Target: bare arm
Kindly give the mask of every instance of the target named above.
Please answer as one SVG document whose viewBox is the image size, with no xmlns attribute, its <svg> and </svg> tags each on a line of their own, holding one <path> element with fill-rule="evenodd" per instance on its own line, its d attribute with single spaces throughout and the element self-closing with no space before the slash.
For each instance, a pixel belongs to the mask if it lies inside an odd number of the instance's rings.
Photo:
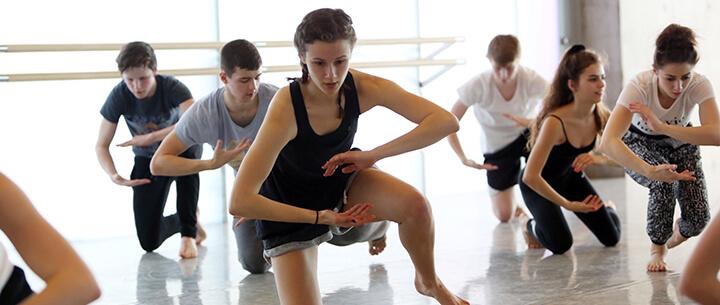
<svg viewBox="0 0 720 305">
<path fill-rule="evenodd" d="M 522 181 L 541 196 L 554 203 L 569 210 L 580 212 L 589 212 L 594 211 L 600 208 L 602 204 L 598 196 L 588 194 L 587 198 L 581 202 L 569 200 L 556 191 L 541 175 L 544 167 L 554 146 L 566 141 L 563 134 L 563 129 L 560 121 L 552 117 L 548 117 L 543 123 L 540 129 L 539 134 L 532 148 L 522 179 Z"/>
<path fill-rule="evenodd" d="M 699 113 L 701 126 L 695 127 L 689 127 L 662 123 L 657 131 L 658 132 L 687 143 L 698 145 L 720 145 L 720 116 L 718 113 L 718 108 L 714 98 L 707 100 L 699 105 Z"/>
<path fill-rule="evenodd" d="M 174 131 L 176 123 L 167 127 L 145 134 L 135 136 L 130 140 L 117 145 L 123 147 L 132 146 L 142 146 L 140 147 L 148 146 L 161 141 L 171 132 Z M 185 112 L 193 103 L 193 99 L 188 99 L 180 104 L 179 107 L 181 114 Z"/>
<path fill-rule="evenodd" d="M 717 275 L 720 268 L 720 261 L 717 254 L 720 253 L 720 221 L 717 215 L 701 238 L 691 256 L 682 274 L 680 282 L 680 291 L 692 299 L 702 304 L 720 304 L 720 281 L 718 281 Z"/>
<path fill-rule="evenodd" d="M 150 165 L 151 174 L 159 176 L 181 176 L 193 174 L 206 170 L 214 169 L 223 165 L 212 164 L 212 160 L 191 159 L 179 156 L 188 148 L 179 138 L 173 130 L 162 142 L 158 149 L 153 156 Z"/>
<path fill-rule="evenodd" d="M 457 132 L 448 135 L 448 141 L 450 145 L 453 150 L 463 163 L 468 159 L 465 154 L 457 136 Z M 468 107 L 459 100 L 452 106 L 451 113 L 456 117 L 458 121 L 462 119 L 468 108 Z"/>
<path fill-rule="evenodd" d="M 676 165 L 667 164 L 651 165 L 644 161 L 628 148 L 622 140 L 622 137 L 630 126 L 633 113 L 629 109 L 622 105 L 618 104 L 612 112 L 603 133 L 600 145 L 600 152 L 604 154 L 620 165 L 635 172 L 652 179 L 661 181 L 690 180 L 694 179 L 691 173 L 686 172 L 680 173 L 675 172 Z"/>
<path fill-rule="evenodd" d="M 372 150 L 378 160 L 428 146 L 457 131 L 459 127 L 456 117 L 430 101 L 406 91 L 393 82 L 363 73 L 352 71 L 360 74 L 362 83 L 359 87 L 361 98 L 361 107 L 369 109 L 377 105 L 383 106 L 401 115 L 407 119 L 417 124 L 415 128 L 395 139 Z"/>
<path fill-rule="evenodd" d="M 72 248 L 59 233 L 43 219 L 33 207 L 29 200 L 16 185 L 5 176 L 0 174 L 0 228 L 8 237 L 24 260 L 33 271 L 45 281 L 46 287 L 39 293 L 30 297 L 24 301 L 22 305 L 59 304 L 87 304 L 96 299 L 100 296 L 100 290 L 89 270 Z"/>
<path fill-rule="evenodd" d="M 101 124 L 98 137 L 95 148 L 97 158 L 101 166 L 115 184 L 126 186 L 135 186 L 150 183 L 150 179 L 142 179 L 128 180 L 119 175 L 117 171 L 112 157 L 109 150 L 109 146 L 114 136 L 117 126 L 118 125 L 103 118 Z"/>
</svg>

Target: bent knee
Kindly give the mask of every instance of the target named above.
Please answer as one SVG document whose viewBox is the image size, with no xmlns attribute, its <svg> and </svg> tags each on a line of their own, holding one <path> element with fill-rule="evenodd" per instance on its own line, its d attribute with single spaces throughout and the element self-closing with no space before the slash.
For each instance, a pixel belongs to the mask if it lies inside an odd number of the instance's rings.
<svg viewBox="0 0 720 305">
<path fill-rule="evenodd" d="M 556 255 L 561 255 L 568 251 L 572 246 L 574 241 L 570 240 L 566 240 L 568 241 L 555 242 L 546 246 L 546 248 Z"/>
<path fill-rule="evenodd" d="M 161 244 L 161 242 L 157 239 L 148 238 L 146 239 L 140 239 L 140 242 L 141 248 L 147 252 L 152 252 L 158 248 Z"/>
<path fill-rule="evenodd" d="M 430 219 L 432 214 L 432 210 L 430 204 L 422 194 L 414 192 L 403 199 L 407 216 L 411 217 L 414 219 Z"/>
</svg>

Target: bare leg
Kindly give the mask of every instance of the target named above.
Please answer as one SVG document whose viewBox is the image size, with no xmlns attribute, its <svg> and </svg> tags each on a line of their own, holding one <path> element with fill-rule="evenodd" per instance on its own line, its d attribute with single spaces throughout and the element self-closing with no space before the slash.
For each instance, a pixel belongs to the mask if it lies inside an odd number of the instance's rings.
<svg viewBox="0 0 720 305">
<path fill-rule="evenodd" d="M 491 199 L 493 212 L 500 222 L 505 223 L 509 221 L 512 217 L 515 211 L 515 207 L 513 195 L 513 189 L 512 187 L 502 191 L 495 191 L 496 193 L 490 195 Z"/>
<path fill-rule="evenodd" d="M 681 235 L 679 224 L 680 218 L 678 218 L 675 222 L 674 224 L 673 233 L 671 237 L 668 240 L 666 244 L 668 249 L 674 248 L 688 239 L 688 238 Z"/>
<path fill-rule="evenodd" d="M 198 252 L 195 239 L 190 237 L 182 237 L 181 240 L 181 246 L 179 252 L 179 256 L 186 259 L 189 258 L 193 258 L 197 257 L 198 253 Z"/>
<path fill-rule="evenodd" d="M 276 285 L 281 304 L 286 305 L 322 305 L 317 276 L 317 246 L 305 249 L 292 251 L 276 257 L 272 257 L 271 260 L 273 266 Z"/>
<path fill-rule="evenodd" d="M 665 245 L 659 245 L 652 243 L 651 246 L 651 258 L 647 266 L 647 271 L 652 272 L 663 272 L 667 271 L 667 266 L 665 262 L 664 263 L 664 258 L 667 252 Z"/>
<path fill-rule="evenodd" d="M 401 243 L 407 251 L 416 270 L 415 283 L 416 288 L 421 294 L 435 298 L 440 304 L 447 305 L 470 304 L 451 293 L 437 276 L 434 263 L 434 227 L 430 205 L 420 193 L 409 185 L 381 171 L 374 169 L 366 169 L 359 173 L 349 189 L 348 196 L 348 208 L 355 204 L 362 203 L 370 203 L 374 205 L 371 211 L 379 220 L 390 220 L 398 223 Z"/>
</svg>

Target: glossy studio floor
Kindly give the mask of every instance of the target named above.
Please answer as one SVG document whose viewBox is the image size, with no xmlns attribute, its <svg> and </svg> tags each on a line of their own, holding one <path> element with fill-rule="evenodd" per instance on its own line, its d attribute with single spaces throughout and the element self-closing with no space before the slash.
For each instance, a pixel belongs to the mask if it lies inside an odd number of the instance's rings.
<svg viewBox="0 0 720 305">
<path fill-rule="evenodd" d="M 493 216 L 484 190 L 453 197 L 431 198 L 436 222 L 436 246 L 437 268 L 447 287 L 476 304 L 693 304 L 678 294 L 677 285 L 681 271 L 697 239 L 693 239 L 670 252 L 667 261 L 672 271 L 650 274 L 645 271 L 649 242 L 644 229 L 645 223 L 646 191 L 627 178 L 593 180 L 600 194 L 616 203 L 623 223 L 622 241 L 614 248 L 603 248 L 573 214 L 566 214 L 574 233 L 574 246 L 567 254 L 554 256 L 543 250 L 526 250 L 518 221 L 501 225 Z M 177 256 L 178 236 L 171 238 L 155 253 L 143 253 L 134 237 L 73 244 L 94 272 L 103 290 L 103 296 L 95 304 L 199 304 L 212 305 L 235 304 L 278 304 L 272 273 L 251 276 L 237 264 L 234 239 L 227 225 L 208 225 L 209 236 L 198 259 L 179 260 Z M 319 277 L 324 304 L 401 304 L 405 305 L 436 304 L 433 300 L 419 295 L 413 288 L 413 268 L 397 237 L 397 227 L 389 231 L 388 248 L 380 256 L 368 256 L 366 243 L 341 248 L 326 244 L 320 247 Z M 718 204 L 718 193 L 710 190 L 713 212 Z M 711 168 L 706 168 L 709 186 L 715 181 Z M 31 278 L 31 283 L 38 284 L 37 278 Z"/>
</svg>

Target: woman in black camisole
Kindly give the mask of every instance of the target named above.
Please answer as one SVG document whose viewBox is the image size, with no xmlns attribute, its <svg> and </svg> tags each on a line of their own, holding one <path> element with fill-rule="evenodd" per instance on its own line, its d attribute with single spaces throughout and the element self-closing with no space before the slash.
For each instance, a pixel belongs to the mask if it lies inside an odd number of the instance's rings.
<svg viewBox="0 0 720 305">
<path fill-rule="evenodd" d="M 605 85 L 605 76 L 601 61 L 595 53 L 581 45 L 575 45 L 565 53 L 560 63 L 541 112 L 532 126 L 529 146 L 533 147 L 520 182 L 520 187 L 524 200 L 534 219 L 528 220 L 524 228 L 524 234 L 529 248 L 547 248 L 555 254 L 562 254 L 572 246 L 573 240 L 569 227 L 563 215 L 561 207 L 573 211 L 598 239 L 604 246 L 613 246 L 618 243 L 620 236 L 620 222 L 613 206 L 604 203 L 582 172 L 588 165 L 607 162 L 607 158 L 591 153 L 602 130 L 608 114 L 601 104 Z"/>
<path fill-rule="evenodd" d="M 355 227 L 375 221 L 389 220 L 398 223 L 400 239 L 415 267 L 415 286 L 419 293 L 435 298 L 441 304 L 469 304 L 453 294 L 445 287 L 435 271 L 433 250 L 434 228 L 430 206 L 422 194 L 409 185 L 390 175 L 372 167 L 378 160 L 424 147 L 434 143 L 458 129 L 458 124 L 453 115 L 427 100 L 406 91 L 390 81 L 349 68 L 349 62 L 356 39 L 351 19 L 342 10 L 320 9 L 307 14 L 296 30 L 295 41 L 303 72 L 302 78 L 279 90 L 275 96 L 259 133 L 242 163 L 232 192 L 230 214 L 259 220 L 258 233 L 262 237 L 266 253 L 271 259 L 281 304 L 322 304 L 317 275 L 317 245 L 329 239 L 342 228 Z M 418 125 L 413 130 L 385 144 L 367 151 L 351 150 L 359 115 L 376 106 L 386 107 Z"/>
</svg>

